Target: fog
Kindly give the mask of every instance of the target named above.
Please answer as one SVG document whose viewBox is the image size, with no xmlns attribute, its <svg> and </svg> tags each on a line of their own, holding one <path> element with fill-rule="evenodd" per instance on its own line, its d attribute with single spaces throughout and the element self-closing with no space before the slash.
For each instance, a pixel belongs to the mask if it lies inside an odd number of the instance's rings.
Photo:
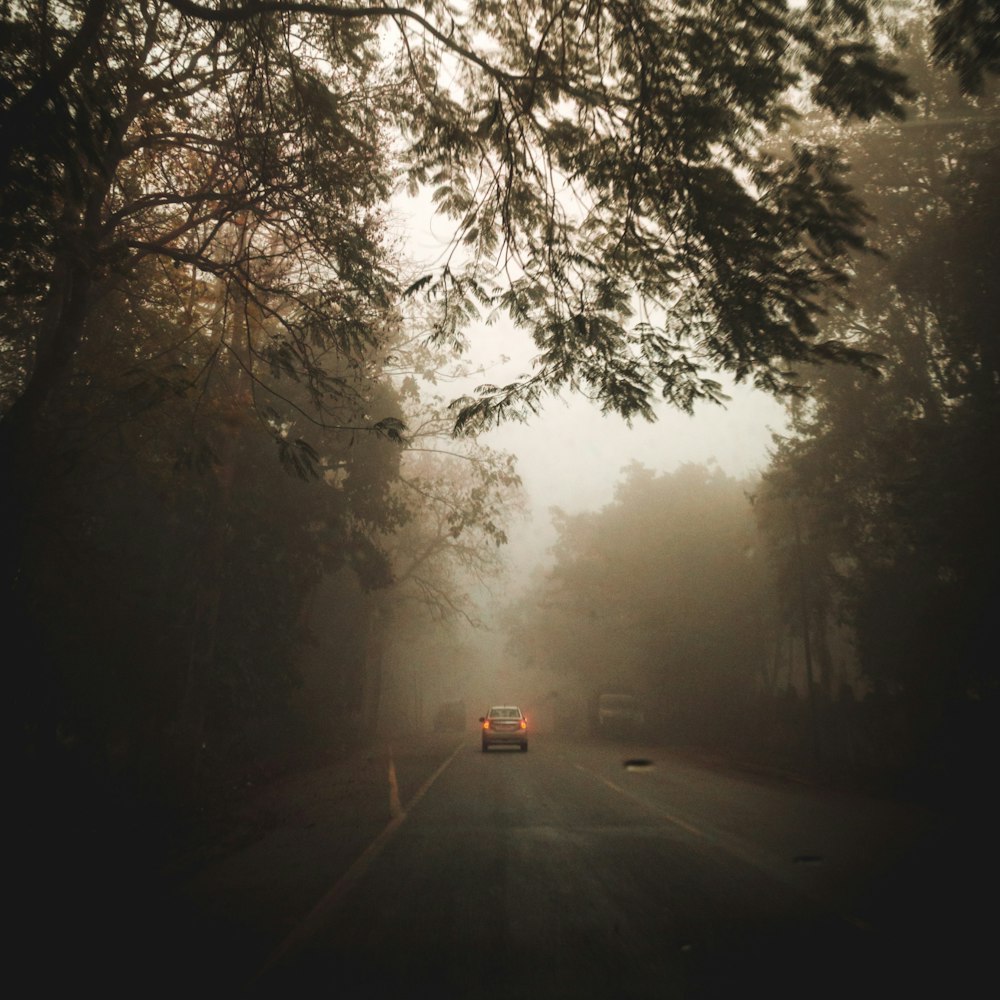
<svg viewBox="0 0 1000 1000">
<path fill-rule="evenodd" d="M 997 495 L 996 465 L 986 457 L 996 446 L 997 428 L 987 385 L 995 364 L 995 248 L 986 231 L 997 181 L 993 90 L 972 105 L 946 79 L 925 75 L 918 45 L 905 60 L 925 88 L 928 102 L 918 116 L 892 128 L 829 134 L 845 144 L 852 167 L 846 178 L 868 202 L 870 243 L 882 257 L 859 255 L 852 262 L 853 292 L 826 320 L 826 330 L 873 354 L 869 369 L 803 365 L 792 373 L 804 393 L 782 399 L 724 377 L 725 407 L 698 401 L 689 415 L 660 402 L 655 423 L 601 413 L 598 402 L 565 392 L 547 398 L 527 423 L 510 422 L 479 434 L 481 443 L 516 456 L 526 504 L 505 525 L 504 572 L 477 592 L 485 628 L 465 634 L 458 664 L 449 660 L 441 683 L 430 666 L 424 680 L 433 700 L 459 695 L 481 707 L 492 700 L 522 700 L 548 725 L 557 726 L 555 698 L 574 702 L 584 729 L 592 728 L 595 693 L 610 686 L 670 698 L 671 685 L 685 687 L 739 653 L 742 665 L 686 721 L 663 719 L 654 736 L 669 741 L 722 744 L 751 757 L 797 759 L 863 773 L 920 771 L 905 781 L 943 788 L 954 768 L 965 768 L 980 755 L 992 650 L 989 622 L 996 611 L 995 528 L 987 512 Z M 754 561 L 757 629 L 752 650 L 735 634 L 714 668 L 702 662 L 671 666 L 684 628 L 662 627 L 663 648 L 621 656 L 619 666 L 574 661 L 558 634 L 551 598 L 568 563 L 585 556 L 579 533 L 622 516 L 638 532 L 649 530 L 619 494 L 638 465 L 662 483 L 690 468 L 742 495 L 748 524 L 742 550 Z M 448 385 L 448 397 L 473 392 L 482 382 L 504 385 L 533 372 L 539 349 L 502 315 L 493 324 L 472 326 L 464 362 L 468 374 Z M 611 550 L 589 602 L 562 608 L 565 629 L 581 631 L 615 604 L 615 571 L 627 580 L 639 570 L 627 560 L 646 556 L 655 546 L 699 534 L 698 513 L 657 527 L 634 556 Z M 433 260 L 443 224 L 413 204 L 401 230 L 418 259 Z M 756 718 L 717 725 L 723 701 L 735 697 Z M 966 167 L 947 166 L 935 154 L 947 146 L 969 157 Z M 716 628 L 701 611 L 688 630 Z M 538 631 L 531 654 L 518 632 Z M 666 610 L 672 599 L 664 593 L 645 595 Z M 722 577 L 746 568 L 732 561 Z"/>
<path fill-rule="evenodd" d="M 696 463 L 716 467 L 737 479 L 752 478 L 766 467 L 773 434 L 782 432 L 788 416 L 776 399 L 746 386 L 733 385 L 726 388 L 730 399 L 724 406 L 708 403 L 700 404 L 690 416 L 661 403 L 655 424 L 642 421 L 628 425 L 620 416 L 603 414 L 590 400 L 555 398 L 547 402 L 542 412 L 527 424 L 510 424 L 487 432 L 482 440 L 516 455 L 528 502 L 527 516 L 513 523 L 508 558 L 511 567 L 522 573 L 550 560 L 549 548 L 555 540 L 550 516 L 553 507 L 569 513 L 598 510 L 610 502 L 624 467 L 637 462 L 656 472 L 672 471 L 681 464 Z M 510 343 L 500 331 L 490 339 L 500 347 Z M 505 366 L 508 376 L 517 375 L 513 362 Z"/>
<path fill-rule="evenodd" d="M 469 718 L 480 715 L 490 704 L 521 703 L 538 729 L 551 732 L 568 729 L 578 734 L 592 730 L 596 692 L 607 684 L 655 691 L 657 678 L 629 678 L 629 668 L 553 667 L 543 652 L 527 657 L 514 637 L 526 613 L 520 602 L 535 603 L 541 598 L 531 590 L 552 571 L 558 538 L 554 517 L 597 513 L 612 503 L 629 466 L 638 464 L 655 474 L 672 473 L 682 466 L 694 465 L 741 483 L 736 492 L 752 489 L 769 459 L 774 435 L 786 429 L 788 413 L 776 399 L 745 385 L 730 384 L 725 405 L 703 403 L 688 415 L 661 403 L 655 422 L 628 423 L 615 414 L 602 414 L 595 403 L 582 397 L 548 399 L 541 412 L 525 423 L 508 423 L 479 435 L 483 444 L 515 455 L 527 503 L 508 522 L 502 574 L 477 595 L 484 621 L 479 629 L 456 623 L 436 627 L 424 640 L 434 653 L 423 657 L 419 668 L 413 669 L 413 646 L 407 643 L 394 697 L 390 689 L 387 734 L 398 726 L 427 726 L 445 702 L 462 700 Z M 474 374 L 449 385 L 456 396 L 472 391 L 483 381 L 506 383 L 530 368 L 533 351 L 520 332 L 501 322 L 475 331 L 470 352 L 462 359 Z M 674 528 L 682 535 L 695 532 L 691 524 Z M 609 577 L 604 584 L 611 590 L 616 585 Z"/>
<path fill-rule="evenodd" d="M 684 462 L 711 465 L 739 479 L 750 479 L 766 467 L 774 434 L 785 431 L 789 415 L 784 403 L 746 383 L 721 375 L 725 403 L 699 402 L 687 413 L 661 400 L 654 402 L 655 420 L 626 420 L 615 413 L 602 413 L 597 401 L 567 390 L 544 399 L 541 409 L 526 422 L 506 421 L 479 434 L 481 442 L 515 456 L 527 501 L 525 515 L 512 519 L 505 560 L 516 576 L 547 562 L 554 537 L 550 514 L 554 507 L 569 513 L 597 510 L 611 501 L 622 469 L 636 461 L 657 472 L 671 471 Z M 458 373 L 434 388 L 450 403 L 486 384 L 506 385 L 531 372 L 537 363 L 538 350 L 526 332 L 501 313 L 490 322 L 475 322 L 466 333 L 467 347 L 451 370 Z M 393 200 L 391 231 L 415 274 L 438 265 L 448 254 L 451 229 L 448 221 L 436 216 L 429 198 L 399 195 Z"/>
<path fill-rule="evenodd" d="M 481 874 L 530 856 L 524 898 L 589 914 L 562 889 L 596 891 L 597 933 L 618 942 L 617 877 L 679 955 L 690 953 L 613 836 L 585 855 L 626 813 L 667 885 L 700 851 L 698 822 L 676 821 L 666 768 L 616 813 L 623 762 L 671 760 L 707 830 L 742 824 L 724 814 L 782 810 L 732 779 L 719 781 L 719 804 L 700 799 L 702 774 L 682 762 L 711 759 L 858 795 L 877 792 L 908 814 L 965 815 L 993 778 L 1000 620 L 1000 99 L 991 4 L 425 3 L 416 11 L 234 3 L 19 2 L 4 5 L 0 48 L 0 610 L 27 927 L 43 926 L 57 897 L 79 900 L 55 939 L 71 936 L 102 897 L 104 865 L 118 873 L 122 896 L 267 841 L 268 825 L 318 834 L 260 926 L 283 928 L 370 860 L 453 761 L 455 783 L 431 825 L 445 834 L 435 863 L 453 875 L 445 916 L 461 929 L 470 905 L 456 857 L 484 861 Z M 479 757 L 480 717 L 493 703 L 526 711 L 533 747 L 521 772 Z M 787 846 L 731 854 L 705 878 L 723 914 L 733 859 L 754 861 L 745 887 L 748 927 L 773 917 L 755 875 Z M 855 901 L 823 896 L 841 877 L 820 872 L 798 897 L 839 920 Z M 566 872 L 538 847 L 550 834 L 580 853 Z M 602 704 L 641 707 L 609 729 Z"/>
<path fill-rule="evenodd" d="M 88 986 L 109 995 L 304 995 L 719 998 L 977 995 L 976 958 L 992 955 L 991 894 L 997 883 L 989 808 L 1000 707 L 996 626 L 1000 616 L 1000 150 L 996 4 L 942 0 L 423 2 L 417 7 L 170 0 L 20 0 L 0 6 L 0 630 L 6 732 L 12 739 L 12 979 L 47 997 Z"/>
</svg>

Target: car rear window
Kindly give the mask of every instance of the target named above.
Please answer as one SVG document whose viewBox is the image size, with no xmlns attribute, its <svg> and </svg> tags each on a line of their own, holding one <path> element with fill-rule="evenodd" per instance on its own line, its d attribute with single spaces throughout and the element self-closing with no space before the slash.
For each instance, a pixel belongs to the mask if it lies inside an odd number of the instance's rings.
<svg viewBox="0 0 1000 1000">
<path fill-rule="evenodd" d="M 492 718 L 513 718 L 515 719 L 520 717 L 520 711 L 516 708 L 495 708 L 490 710 L 489 715 Z"/>
</svg>

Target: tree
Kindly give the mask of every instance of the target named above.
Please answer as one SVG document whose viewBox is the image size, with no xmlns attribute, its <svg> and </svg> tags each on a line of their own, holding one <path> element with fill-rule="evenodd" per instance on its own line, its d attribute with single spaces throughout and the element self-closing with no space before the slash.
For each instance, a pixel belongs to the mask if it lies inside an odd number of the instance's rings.
<svg viewBox="0 0 1000 1000">
<path fill-rule="evenodd" d="M 997 74 L 1000 70 L 1000 28 L 995 9 L 988 0 L 933 0 L 935 13 L 931 23 L 935 59 L 957 73 L 964 93 L 982 94 L 987 73 Z"/>
<path fill-rule="evenodd" d="M 305 609 L 322 578 L 343 571 L 363 594 L 388 584 L 392 570 L 382 540 L 399 522 L 389 493 L 399 470 L 400 444 L 387 438 L 330 428 L 314 431 L 309 467 L 290 459 L 287 469 L 274 459 L 272 434 L 262 434 L 245 370 L 231 354 L 212 361 L 213 378 L 196 393 L 176 371 L 204 371 L 219 343 L 214 336 L 199 337 L 199 330 L 233 319 L 229 290 L 223 278 L 200 283 L 186 313 L 175 310 L 174 269 L 164 276 L 153 266 L 139 296 L 130 284 L 104 293 L 77 363 L 76 380 L 87 387 L 59 400 L 67 435 L 51 459 L 48 479 L 34 511 L 40 527 L 29 536 L 20 563 L 21 631 L 27 633 L 29 658 L 21 698 L 15 698 L 20 724 L 32 727 L 29 742 L 40 748 L 55 734 L 101 759 L 115 745 L 118 766 L 142 772 L 168 764 L 186 778 L 209 759 L 216 770 L 248 766 L 267 747 L 260 734 L 275 730 L 300 679 L 299 660 L 310 639 Z M 330 372 L 370 407 L 399 415 L 399 400 L 386 375 L 376 383 L 371 366 L 361 376 L 345 365 Z M 271 399 L 268 411 L 282 441 L 310 408 L 306 388 L 294 385 Z M 366 629 L 362 620 L 344 622 L 341 647 L 345 652 Z M 258 320 L 245 334 L 252 343 L 265 340 L 274 320 Z M 47 687 L 56 701 L 38 696 Z"/>
<path fill-rule="evenodd" d="M 950 80 L 926 67 L 926 39 L 916 32 L 909 56 L 921 91 L 920 114 L 902 127 L 857 134 L 845 142 L 878 220 L 873 235 L 884 255 L 857 262 L 856 306 L 830 315 L 831 332 L 883 357 L 881 378 L 873 380 L 842 369 L 811 372 L 812 399 L 798 409 L 792 434 L 780 444 L 765 478 L 762 510 L 773 519 L 768 533 L 778 541 L 781 507 L 797 504 L 813 554 L 807 587 L 824 594 L 826 615 L 852 627 L 861 669 L 876 697 L 906 723 L 894 749 L 898 758 L 937 754 L 941 760 L 969 746 L 968 735 L 987 731 L 978 715 L 995 712 L 996 675 L 987 651 L 997 592 L 998 533 L 993 513 L 1000 493 L 993 453 L 1000 428 L 1000 360 L 995 329 L 997 252 L 994 238 L 1000 166 L 995 136 L 996 97 L 962 98 Z"/>
<path fill-rule="evenodd" d="M 663 734 L 675 740 L 710 741 L 738 738 L 748 718 L 747 701 L 757 689 L 766 668 L 770 591 L 744 486 L 715 470 L 690 465 L 661 476 L 634 464 L 625 470 L 613 502 L 598 512 L 569 516 L 558 513 L 554 568 L 528 592 L 512 616 L 512 646 L 524 659 L 570 680 L 578 691 L 633 690 L 643 694 L 651 721 L 655 717 Z"/>
<path fill-rule="evenodd" d="M 862 212 L 842 181 L 833 151 L 798 146 L 784 161 L 762 152 L 760 139 L 787 117 L 790 91 L 806 88 L 820 104 L 845 114 L 899 113 L 904 79 L 880 61 L 874 24 L 863 4 L 824 1 L 793 12 L 778 4 L 718 4 L 523 3 L 512 18 L 508 5 L 482 0 L 459 16 L 443 3 L 416 9 L 270 1 L 212 7 L 182 0 L 139 5 L 80 0 L 57 6 L 27 4 L 8 16 L 8 88 L 0 122 L 5 179 L 27 209 L 20 272 L 32 277 L 45 322 L 18 407 L 26 412 L 73 355 L 95 268 L 127 268 L 136 257 L 154 253 L 212 270 L 224 266 L 192 230 L 245 213 L 291 220 L 324 241 L 329 253 L 350 246 L 354 257 L 340 260 L 341 285 L 361 281 L 368 252 L 356 226 L 347 242 L 321 226 L 330 202 L 308 194 L 324 190 L 345 213 L 378 197 L 379 172 L 368 170 L 380 114 L 391 114 L 405 139 L 403 161 L 412 183 L 432 185 L 439 208 L 456 218 L 468 261 L 453 257 L 433 280 L 433 290 L 453 308 L 481 295 L 533 330 L 541 352 L 540 372 L 513 389 L 484 395 L 461 416 L 462 425 L 535 400 L 544 388 L 590 385 L 606 405 L 628 415 L 647 414 L 656 385 L 681 406 L 718 393 L 701 366 L 721 367 L 775 389 L 786 385 L 779 358 L 843 358 L 845 351 L 816 339 L 815 319 L 824 287 L 844 278 L 842 253 L 857 242 Z M 395 29 L 393 90 L 384 89 L 374 74 L 381 24 Z M 151 180 L 137 204 L 123 195 L 142 162 L 168 167 L 165 185 Z M 490 288 L 482 265 L 498 256 L 511 282 Z M 441 332 L 454 329 L 454 308 Z"/>
<path fill-rule="evenodd" d="M 227 740 L 279 703 L 294 680 L 295 626 L 312 581 L 325 563 L 348 563 L 367 587 L 387 577 L 384 555 L 372 540 L 388 513 L 379 505 L 398 460 L 399 418 L 394 394 L 385 382 L 379 345 L 389 324 L 393 283 L 385 269 L 378 211 L 389 189 L 375 103 L 379 90 L 373 32 L 319 25 L 303 40 L 289 19 L 266 19 L 224 31 L 180 15 L 166 3 L 23 3 L 4 7 L 0 277 L 3 419 L 0 422 L 3 602 L 11 658 L 26 663 L 26 681 L 13 703 L 30 742 L 51 740 L 68 709 L 79 721 L 95 714 L 78 695 L 90 684 L 109 693 L 120 662 L 136 697 L 121 698 L 124 707 L 145 695 L 159 707 L 150 727 L 135 712 L 143 738 L 168 727 L 184 730 L 183 743 L 198 747 L 206 732 Z M 136 658 L 143 629 L 106 628 L 90 663 L 69 640 L 74 622 L 123 619 L 141 625 L 150 615 L 136 606 L 142 594 L 157 609 L 158 654 Z M 257 467 L 255 432 L 290 471 L 310 478 L 337 475 L 336 486 L 306 498 Z M 376 460 L 378 445 L 351 444 L 372 430 L 389 445 L 390 461 Z M 148 662 L 148 681 L 134 677 L 135 662 Z M 118 595 L 137 595 L 126 614 Z"/>
<path fill-rule="evenodd" d="M 437 209 L 455 221 L 455 238 L 441 267 L 407 285 L 436 309 L 431 336 L 460 346 L 468 319 L 481 309 L 504 311 L 532 333 L 539 350 L 537 370 L 509 387 L 486 388 L 456 409 L 460 430 L 531 411 L 546 392 L 577 387 L 626 416 L 649 416 L 655 392 L 682 407 L 719 396 L 716 369 L 780 393 L 796 387 L 790 365 L 827 360 L 867 361 L 868 352 L 820 327 L 820 318 L 842 292 L 866 217 L 832 145 L 808 141 L 773 143 L 799 100 L 848 118 L 900 114 L 908 85 L 884 56 L 875 4 L 818 0 L 793 10 L 782 2 L 565 0 L 473 1 L 459 12 L 440 0 L 412 8 L 264 0 L 207 5 L 185 0 L 27 0 L 4 4 L 0 56 L 0 354 L 3 577 L 11 620 L 21 618 L 26 548 L 45 532 L 54 474 L 81 460 L 87 448 L 66 448 L 87 412 L 108 428 L 172 393 L 188 393 L 202 438 L 190 450 L 193 463 L 225 471 L 248 412 L 293 471 L 326 477 L 352 436 L 370 433 L 401 441 L 402 422 L 380 380 L 401 281 L 389 254 L 381 213 L 397 175 L 432 191 Z M 143 374 L 133 394 L 122 379 L 93 379 L 93 349 L 113 334 L 117 355 Z M 354 513 L 375 496 L 370 523 L 392 516 L 358 462 Z M 962 38 L 989 39 L 989 25 L 963 20 Z M 325 451 L 315 441 L 340 430 L 345 438 Z"/>
<path fill-rule="evenodd" d="M 339 364 L 368 365 L 362 353 L 376 341 L 390 297 L 375 209 L 388 192 L 373 98 L 380 84 L 371 74 L 376 43 L 372 31 L 317 27 L 302 41 L 289 20 L 270 18 L 224 30 L 181 16 L 164 2 L 25 4 L 5 12 L 4 76 L 9 81 L 0 118 L 4 159 L 3 309 L 6 409 L 0 428 L 0 460 L 11 487 L 6 496 L 14 540 L 32 511 L 40 461 L 65 432 L 58 395 L 81 387 L 73 381 L 102 296 L 124 287 L 137 304 L 157 271 L 158 309 L 174 308 L 204 322 L 189 335 L 215 339 L 202 367 L 173 375 L 178 387 L 202 393 L 220 359 L 232 359 L 256 399 L 262 427 L 300 464 L 310 457 L 296 435 L 289 439 L 271 417 L 275 374 L 308 385 L 312 423 L 338 425 L 364 408 L 336 370 Z M 207 278 L 226 286 L 220 308 L 199 308 Z M 141 364 L 141 324 L 122 324 L 120 331 Z M 17 571 L 15 544 L 5 572 L 8 582 Z M 267 337 L 254 336 L 267 318 Z M 173 303 L 161 295 L 171 285 Z"/>
<path fill-rule="evenodd" d="M 407 432 L 398 475 L 392 482 L 386 505 L 395 512 L 395 522 L 377 537 L 392 570 L 387 585 L 371 593 L 367 604 L 370 626 L 365 665 L 365 732 L 373 735 L 379 719 L 384 665 L 407 657 L 422 635 L 459 626 L 484 627 L 481 608 L 490 586 L 504 573 L 499 550 L 506 544 L 508 524 L 524 506 L 514 456 L 496 451 L 471 440 L 453 440 L 445 401 L 436 394 L 423 398 L 420 383 L 449 377 L 448 352 L 430 351 L 421 343 L 399 344 L 392 353 L 397 380 L 402 376 L 402 393 Z M 420 380 L 402 371 L 420 371 Z"/>
</svg>

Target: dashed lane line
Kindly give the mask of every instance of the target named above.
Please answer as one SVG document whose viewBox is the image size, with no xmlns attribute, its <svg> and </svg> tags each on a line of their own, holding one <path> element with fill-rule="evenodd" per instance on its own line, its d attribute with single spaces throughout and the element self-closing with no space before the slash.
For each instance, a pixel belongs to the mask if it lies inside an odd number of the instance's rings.
<svg viewBox="0 0 1000 1000">
<path fill-rule="evenodd" d="M 775 875 L 773 864 L 750 847 L 740 842 L 736 838 L 720 832 L 700 828 L 682 819 L 660 806 L 650 804 L 612 781 L 579 763 L 574 763 L 577 769 L 640 806 L 653 815 L 681 829 L 702 841 L 737 858 L 774 879 Z M 783 878 L 783 883 L 814 902 L 818 903 L 861 931 L 869 932 L 873 929 L 867 921 L 851 913 L 844 911 L 824 894 L 793 886 Z"/>
<path fill-rule="evenodd" d="M 388 777 L 389 797 L 389 814 L 392 819 L 402 818 L 405 814 L 400 800 L 398 784 L 394 760 L 391 747 L 389 747 Z"/>
<path fill-rule="evenodd" d="M 574 766 L 579 770 L 591 777 L 596 779 L 614 791 L 641 805 L 647 810 L 696 837 L 708 840 L 709 836 L 706 832 L 688 823 L 669 812 L 659 807 L 653 807 L 639 799 L 617 784 L 576 762 Z"/>
</svg>

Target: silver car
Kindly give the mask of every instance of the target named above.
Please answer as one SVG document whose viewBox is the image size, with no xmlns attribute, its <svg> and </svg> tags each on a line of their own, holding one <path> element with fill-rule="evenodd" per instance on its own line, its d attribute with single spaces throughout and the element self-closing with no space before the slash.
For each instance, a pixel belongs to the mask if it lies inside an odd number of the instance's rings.
<svg viewBox="0 0 1000 1000">
<path fill-rule="evenodd" d="M 519 745 L 521 751 L 526 752 L 528 748 L 527 720 L 519 708 L 512 705 L 492 706 L 486 715 L 479 720 L 482 725 L 482 751 L 486 752 L 492 745 Z"/>
</svg>

